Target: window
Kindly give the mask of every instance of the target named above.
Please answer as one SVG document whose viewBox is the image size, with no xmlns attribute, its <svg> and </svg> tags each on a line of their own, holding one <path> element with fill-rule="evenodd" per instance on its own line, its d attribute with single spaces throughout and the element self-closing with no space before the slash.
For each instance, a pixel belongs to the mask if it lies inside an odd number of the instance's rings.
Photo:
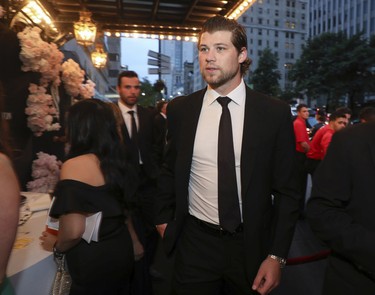
<svg viewBox="0 0 375 295">
<path fill-rule="evenodd" d="M 119 74 L 119 70 L 109 70 L 108 73 L 109 73 L 109 77 L 117 77 Z"/>
<path fill-rule="evenodd" d="M 277 48 L 278 48 L 278 41 L 275 41 L 274 43 L 274 47 Z"/>
<path fill-rule="evenodd" d="M 116 53 L 108 53 L 108 60 L 111 61 L 119 61 L 119 55 Z"/>
<path fill-rule="evenodd" d="M 275 31 L 275 37 L 278 37 L 278 31 Z"/>
<path fill-rule="evenodd" d="M 258 20 L 258 24 L 262 25 L 262 19 L 260 17 Z"/>
<path fill-rule="evenodd" d="M 279 10 L 275 10 L 275 16 L 278 17 L 279 15 Z"/>
<path fill-rule="evenodd" d="M 258 40 L 258 46 L 262 46 L 262 40 Z"/>
<path fill-rule="evenodd" d="M 279 25 L 279 21 L 277 20 L 276 19 L 274 23 L 275 27 L 278 27 Z"/>
<path fill-rule="evenodd" d="M 245 23 L 247 22 L 247 16 L 243 16 L 242 18 L 242 22 Z"/>
<path fill-rule="evenodd" d="M 262 35 L 262 29 L 258 29 L 258 35 Z"/>
</svg>

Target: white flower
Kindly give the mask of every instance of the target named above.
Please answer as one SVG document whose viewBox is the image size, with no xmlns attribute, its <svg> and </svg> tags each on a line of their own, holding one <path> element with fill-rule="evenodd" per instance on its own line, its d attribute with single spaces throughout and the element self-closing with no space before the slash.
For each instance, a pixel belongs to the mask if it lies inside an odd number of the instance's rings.
<svg viewBox="0 0 375 295">
<path fill-rule="evenodd" d="M 32 168 L 32 176 L 34 180 L 27 183 L 27 187 L 28 191 L 44 193 L 48 193 L 49 191 L 53 190 L 59 178 L 60 170 L 62 164 L 61 161 L 57 160 L 56 156 L 47 154 L 48 153 L 38 152 L 37 155 L 37 159 L 33 161 Z"/>
<path fill-rule="evenodd" d="M 59 51 L 56 45 L 43 41 L 40 35 L 41 29 L 37 27 L 26 27 L 23 31 L 18 33 L 17 35 L 20 41 L 21 49 L 20 58 L 23 63 L 22 70 L 25 71 L 29 71 L 40 72 L 42 76 L 40 82 L 43 86 L 47 86 L 50 81 L 54 84 L 58 86 L 60 83 L 60 77 L 59 77 L 61 65 L 63 59 L 63 55 L 61 51 Z"/>
<path fill-rule="evenodd" d="M 41 136 L 44 131 L 51 131 L 60 129 L 60 124 L 53 124 L 53 120 L 57 113 L 56 109 L 53 105 L 53 101 L 51 95 L 47 94 L 46 90 L 43 86 L 39 86 L 35 84 L 30 84 L 29 89 L 30 93 L 27 100 L 27 106 L 25 112 L 28 116 L 28 126 L 33 132 L 35 136 Z"/>
<path fill-rule="evenodd" d="M 77 97 L 80 93 L 80 89 L 81 85 L 84 80 L 84 75 L 85 73 L 74 60 L 70 59 L 67 60 L 67 61 L 62 64 L 62 76 L 61 78 L 64 83 L 64 85 L 66 92 L 70 95 L 74 97 Z"/>
</svg>

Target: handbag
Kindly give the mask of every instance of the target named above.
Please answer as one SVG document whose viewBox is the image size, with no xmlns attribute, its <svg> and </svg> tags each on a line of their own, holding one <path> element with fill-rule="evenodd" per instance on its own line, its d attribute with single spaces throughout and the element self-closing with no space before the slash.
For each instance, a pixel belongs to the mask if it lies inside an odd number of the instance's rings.
<svg viewBox="0 0 375 295">
<path fill-rule="evenodd" d="M 57 270 L 55 275 L 50 293 L 50 295 L 69 295 L 72 281 L 69 273 L 66 266 L 65 255 L 61 255 L 61 257 L 55 257 L 55 259 L 57 266 Z"/>
</svg>

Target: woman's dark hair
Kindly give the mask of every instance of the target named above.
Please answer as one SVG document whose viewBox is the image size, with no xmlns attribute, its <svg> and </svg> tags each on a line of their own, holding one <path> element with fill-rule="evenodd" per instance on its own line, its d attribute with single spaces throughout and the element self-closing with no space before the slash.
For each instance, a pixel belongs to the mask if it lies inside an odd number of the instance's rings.
<svg viewBox="0 0 375 295">
<path fill-rule="evenodd" d="M 67 138 L 70 145 L 70 149 L 68 153 L 68 158 L 76 157 L 85 154 L 92 153 L 96 155 L 100 162 L 100 168 L 104 176 L 106 184 L 115 192 L 121 195 L 120 200 L 125 202 L 126 208 L 131 205 L 136 185 L 135 173 L 130 169 L 126 159 L 126 151 L 119 132 L 118 123 L 113 110 L 110 105 L 97 99 L 87 99 L 78 102 L 70 107 L 67 118 Z"/>
</svg>

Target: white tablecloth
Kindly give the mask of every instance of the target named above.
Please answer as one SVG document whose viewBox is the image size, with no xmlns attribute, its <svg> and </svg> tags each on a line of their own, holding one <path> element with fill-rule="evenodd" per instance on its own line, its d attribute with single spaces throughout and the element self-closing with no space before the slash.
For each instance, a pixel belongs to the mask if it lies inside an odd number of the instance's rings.
<svg viewBox="0 0 375 295">
<path fill-rule="evenodd" d="M 17 295 L 48 295 L 56 270 L 56 265 L 53 259 L 52 253 L 41 249 L 39 237 L 42 231 L 44 230 L 47 216 L 47 210 L 43 210 L 41 211 L 33 212 L 29 220 L 24 224 L 18 227 L 17 239 L 24 238 L 28 240 L 29 242 L 27 246 L 21 249 L 13 249 L 7 269 L 7 274 Z M 28 198 L 28 202 L 35 202 L 41 210 L 43 206 L 43 200 L 46 200 L 46 194 L 28 193 L 21 193 Z"/>
</svg>

